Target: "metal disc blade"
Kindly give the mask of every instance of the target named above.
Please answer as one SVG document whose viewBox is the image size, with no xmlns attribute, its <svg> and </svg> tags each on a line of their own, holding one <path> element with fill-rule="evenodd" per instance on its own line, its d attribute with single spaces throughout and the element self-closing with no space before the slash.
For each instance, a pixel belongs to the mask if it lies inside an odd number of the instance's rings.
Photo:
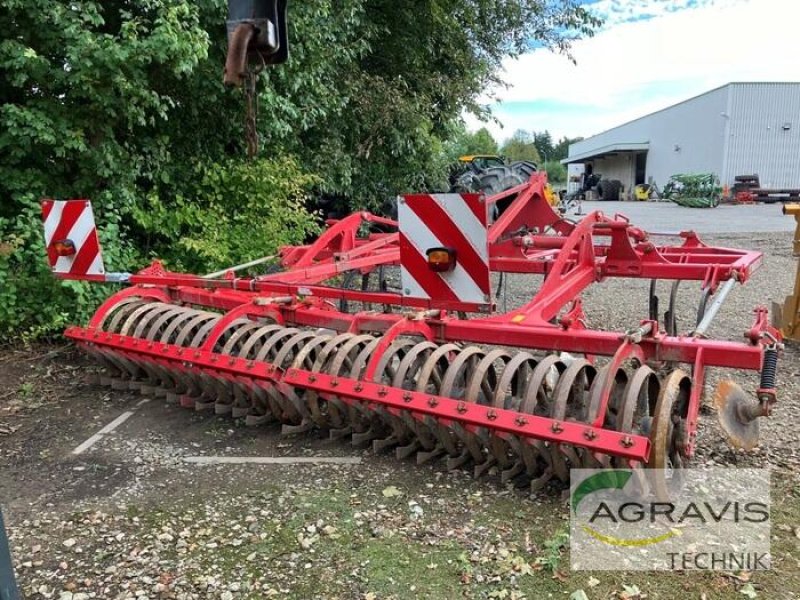
<svg viewBox="0 0 800 600">
<path fill-rule="evenodd" d="M 750 450 L 757 446 L 759 441 L 759 419 L 754 419 L 749 422 L 744 422 L 740 417 L 746 407 L 754 401 L 749 396 L 742 388 L 732 381 L 724 380 L 719 384 L 715 393 L 714 402 L 717 409 L 717 414 L 720 425 L 731 445 L 735 447 Z"/>
</svg>

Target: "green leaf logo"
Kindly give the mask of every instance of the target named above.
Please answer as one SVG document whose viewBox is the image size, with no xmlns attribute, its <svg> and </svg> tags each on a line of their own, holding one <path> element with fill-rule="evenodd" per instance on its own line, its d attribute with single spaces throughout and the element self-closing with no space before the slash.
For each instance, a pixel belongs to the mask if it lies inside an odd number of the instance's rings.
<svg viewBox="0 0 800 600">
<path fill-rule="evenodd" d="M 572 505 L 573 513 L 577 515 L 577 508 L 583 498 L 597 491 L 605 489 L 623 489 L 632 475 L 631 470 L 618 470 L 608 469 L 592 475 L 582 481 L 577 487 L 572 495 Z"/>
</svg>

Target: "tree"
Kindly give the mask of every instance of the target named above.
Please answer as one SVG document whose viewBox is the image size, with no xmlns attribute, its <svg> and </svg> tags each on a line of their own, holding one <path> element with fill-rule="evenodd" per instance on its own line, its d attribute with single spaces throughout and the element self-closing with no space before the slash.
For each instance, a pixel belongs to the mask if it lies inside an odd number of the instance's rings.
<svg viewBox="0 0 800 600">
<path fill-rule="evenodd" d="M 552 136 L 546 129 L 544 132 L 533 132 L 533 142 L 540 157 L 546 161 L 553 158 L 553 149 Z"/>
<path fill-rule="evenodd" d="M 567 175 L 567 168 L 557 160 L 551 160 L 545 162 L 542 167 L 546 172 L 550 183 L 561 183 L 566 181 Z"/>
<path fill-rule="evenodd" d="M 498 144 L 487 128 L 483 127 L 474 133 L 468 135 L 465 154 L 499 154 Z"/>
<path fill-rule="evenodd" d="M 568 157 L 568 151 L 571 144 L 575 143 L 584 139 L 583 137 L 570 138 L 566 137 L 562 137 L 554 147 L 553 152 L 553 160 L 560 160 L 564 159 Z"/>
<path fill-rule="evenodd" d="M 324 191 L 349 196 L 355 206 L 373 206 L 388 194 L 420 187 L 442 179 L 447 163 L 440 152 L 464 110 L 485 115 L 485 108 L 478 101 L 483 91 L 500 82 L 501 60 L 528 50 L 533 39 L 548 47 L 565 51 L 574 37 L 590 34 L 597 21 L 573 0 L 528 0 L 498 3 L 492 0 L 433 0 L 423 3 L 405 3 L 392 0 L 340 0 L 333 10 L 330 0 L 317 2 L 292 4 L 289 15 L 295 20 L 297 34 L 291 41 L 297 46 L 287 67 L 269 71 L 262 114 L 278 115 L 278 122 L 266 125 L 262 134 L 269 144 L 285 144 L 321 176 Z M 324 83 L 325 95 L 297 82 L 316 81 Z M 333 53 L 337 65 L 329 65 Z"/>
<path fill-rule="evenodd" d="M 192 4 L 152 0 L 144 3 L 54 2 L 42 0 L 6 1 L 0 15 L 0 28 L 6 33 L 0 44 L 0 197 L 4 198 L 0 206 L 0 335 L 37 335 L 59 326 L 76 313 L 85 314 L 108 290 L 75 282 L 56 283 L 45 264 L 38 199 L 43 196 L 92 198 L 103 227 L 101 241 L 110 267 L 124 270 L 135 261 L 122 220 L 157 172 L 157 166 L 170 151 L 170 139 L 158 129 L 175 112 L 176 104 L 169 94 L 170 88 L 178 88 L 208 54 L 209 35 L 200 24 L 200 11 Z"/>
<path fill-rule="evenodd" d="M 91 310 L 91 305 L 108 292 L 100 286 L 53 282 L 44 262 L 38 200 L 42 196 L 91 198 L 95 206 L 109 269 L 131 270 L 151 255 L 166 259 L 171 266 L 213 269 L 216 264 L 250 258 L 276 244 L 301 237 L 311 228 L 299 203 L 289 212 L 263 211 L 257 200 L 300 202 L 309 191 L 341 195 L 354 206 L 376 206 L 398 192 L 435 188 L 446 172 L 446 146 L 463 111 L 486 112 L 477 100 L 485 88 L 498 81 L 502 59 L 525 52 L 532 40 L 559 51 L 567 51 L 571 40 L 590 33 L 597 21 L 573 0 L 527 0 L 498 3 L 492 0 L 431 0 L 421 5 L 384 0 L 314 0 L 289 4 L 290 58 L 288 64 L 263 71 L 259 81 L 259 132 L 263 146 L 259 159 L 244 166 L 242 93 L 222 87 L 226 3 L 221 0 L 72 1 L 6 0 L 0 15 L 0 107 L 0 296 L 0 333 L 44 332 Z M 288 228 L 262 226 L 248 236 L 246 224 L 273 218 Z M 232 227 L 230 239 L 221 241 L 227 227 Z"/>
<path fill-rule="evenodd" d="M 499 154 L 499 148 L 497 142 L 487 128 L 483 127 L 474 132 L 467 131 L 462 121 L 458 122 L 445 145 L 444 150 L 447 157 L 450 162 L 457 160 L 461 156 L 479 154 Z"/>
<path fill-rule="evenodd" d="M 535 145 L 534 138 L 529 132 L 519 129 L 509 138 L 502 147 L 501 152 L 507 159 L 512 161 L 523 160 L 530 161 L 539 164 L 541 159 Z"/>
</svg>

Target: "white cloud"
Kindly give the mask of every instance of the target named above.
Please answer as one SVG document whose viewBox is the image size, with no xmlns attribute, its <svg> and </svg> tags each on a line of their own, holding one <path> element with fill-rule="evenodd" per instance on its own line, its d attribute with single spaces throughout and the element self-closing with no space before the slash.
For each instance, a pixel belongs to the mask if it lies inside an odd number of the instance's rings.
<svg viewBox="0 0 800 600">
<path fill-rule="evenodd" d="M 705 5 L 714 4 L 716 0 L 599 0 L 588 5 L 594 13 L 602 17 L 604 21 L 603 26 L 605 28 L 627 22 L 662 16 L 683 10 Z M 725 2 L 730 4 L 730 0 Z"/>
<path fill-rule="evenodd" d="M 797 33 L 800 4 L 786 0 L 681 0 L 674 2 L 659 0 L 603 0 L 590 6 L 607 18 L 607 26 L 593 38 L 577 41 L 573 47 L 576 66 L 565 57 L 540 49 L 504 64 L 505 79 L 511 86 L 494 91 L 501 104 L 493 111 L 503 125 L 486 124 L 499 139 L 507 138 L 516 129 L 550 130 L 553 135 L 588 136 L 732 81 L 791 81 L 800 79 L 796 61 L 800 51 L 800 37 Z M 470 117 L 468 124 L 472 129 L 481 125 Z M 651 18 L 631 21 L 643 15 L 655 15 Z M 523 103 L 531 103 L 530 107 L 523 109 Z"/>
</svg>

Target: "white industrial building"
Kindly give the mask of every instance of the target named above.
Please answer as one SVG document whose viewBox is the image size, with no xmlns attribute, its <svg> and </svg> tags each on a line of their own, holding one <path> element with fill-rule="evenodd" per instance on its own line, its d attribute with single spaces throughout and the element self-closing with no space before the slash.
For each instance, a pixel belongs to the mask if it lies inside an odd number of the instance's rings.
<svg viewBox="0 0 800 600">
<path fill-rule="evenodd" d="M 603 179 L 619 179 L 627 197 L 634 184 L 655 182 L 662 189 L 672 174 L 710 172 L 718 176 L 721 184 L 733 186 L 735 176 L 758 174 L 762 188 L 800 188 L 800 83 L 771 82 L 767 83 L 731 83 L 596 135 L 571 145 L 565 164 L 583 163 L 591 166 L 595 174 L 601 174 Z"/>
</svg>

